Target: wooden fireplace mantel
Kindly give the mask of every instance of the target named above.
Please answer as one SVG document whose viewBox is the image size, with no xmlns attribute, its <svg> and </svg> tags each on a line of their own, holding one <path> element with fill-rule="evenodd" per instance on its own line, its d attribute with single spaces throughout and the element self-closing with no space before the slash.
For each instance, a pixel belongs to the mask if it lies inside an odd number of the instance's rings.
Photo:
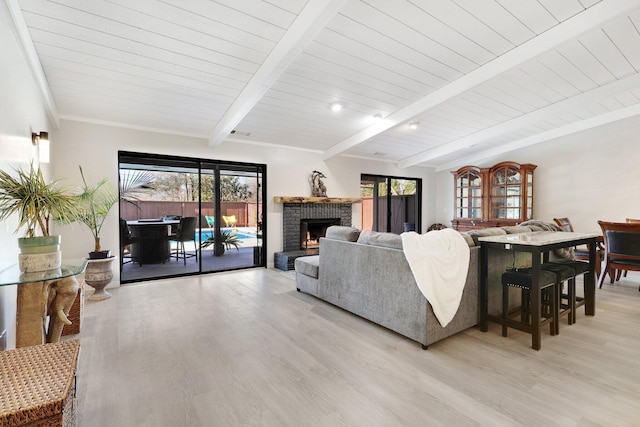
<svg viewBox="0 0 640 427">
<path fill-rule="evenodd" d="M 315 197 L 293 196 L 274 196 L 274 202 L 277 203 L 352 203 L 361 203 L 362 200 L 359 198 L 344 198 L 322 197 Z"/>
</svg>

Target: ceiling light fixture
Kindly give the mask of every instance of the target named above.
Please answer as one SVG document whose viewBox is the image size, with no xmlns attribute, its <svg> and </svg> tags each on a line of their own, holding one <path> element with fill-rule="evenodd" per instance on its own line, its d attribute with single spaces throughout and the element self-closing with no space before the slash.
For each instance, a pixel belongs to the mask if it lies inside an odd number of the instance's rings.
<svg viewBox="0 0 640 427">
<path fill-rule="evenodd" d="M 336 102 L 336 103 L 331 104 L 331 110 L 334 112 L 338 112 L 342 110 L 343 109 L 343 105 L 339 103 Z"/>
<path fill-rule="evenodd" d="M 419 122 L 410 122 L 412 123 L 408 123 L 410 124 L 408 125 L 410 129 L 414 130 L 418 128 Z"/>
</svg>

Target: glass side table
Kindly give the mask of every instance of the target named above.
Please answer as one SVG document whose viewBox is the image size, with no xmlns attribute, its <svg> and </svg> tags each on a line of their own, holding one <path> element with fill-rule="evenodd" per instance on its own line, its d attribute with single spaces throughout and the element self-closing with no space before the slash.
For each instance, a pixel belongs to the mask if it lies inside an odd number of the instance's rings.
<svg viewBox="0 0 640 427">
<path fill-rule="evenodd" d="M 76 276 L 84 272 L 87 264 L 86 259 L 75 259 L 73 260 L 64 260 L 60 268 L 38 272 L 25 273 L 20 271 L 17 263 L 1 271 L 0 272 L 0 286 L 17 285 L 16 347 L 21 347 L 59 341 L 63 326 L 69 321 L 66 317 L 76 297 L 79 286 Z"/>
</svg>

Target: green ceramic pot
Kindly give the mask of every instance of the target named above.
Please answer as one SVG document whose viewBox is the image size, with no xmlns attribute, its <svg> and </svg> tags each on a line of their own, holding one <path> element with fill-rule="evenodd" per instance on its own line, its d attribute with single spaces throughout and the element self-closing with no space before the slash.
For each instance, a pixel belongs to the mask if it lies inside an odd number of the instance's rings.
<svg viewBox="0 0 640 427">
<path fill-rule="evenodd" d="M 55 252 L 61 251 L 60 250 L 61 235 L 56 235 L 54 236 L 43 236 L 24 238 L 18 238 L 18 244 L 22 254 L 37 254 Z"/>
</svg>

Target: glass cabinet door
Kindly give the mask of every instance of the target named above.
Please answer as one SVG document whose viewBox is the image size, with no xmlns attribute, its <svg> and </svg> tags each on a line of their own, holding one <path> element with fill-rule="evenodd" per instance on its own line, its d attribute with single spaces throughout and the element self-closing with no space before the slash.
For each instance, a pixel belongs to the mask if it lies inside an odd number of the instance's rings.
<svg viewBox="0 0 640 427">
<path fill-rule="evenodd" d="M 526 174 L 527 196 L 526 201 L 527 201 L 526 208 L 526 216 L 525 220 L 529 220 L 533 219 L 533 208 L 532 210 L 533 204 L 533 171 L 527 171 Z"/>
<path fill-rule="evenodd" d="M 455 202 L 455 216 L 458 218 L 482 218 L 482 180 L 478 168 L 470 168 L 469 170 L 459 171 L 455 183 L 456 186 L 455 191 L 456 195 Z"/>
<path fill-rule="evenodd" d="M 516 220 L 521 219 L 522 209 L 522 176 L 520 170 L 519 165 L 502 165 L 492 171 L 492 210 L 491 217 L 497 219 L 512 219 Z"/>
</svg>

